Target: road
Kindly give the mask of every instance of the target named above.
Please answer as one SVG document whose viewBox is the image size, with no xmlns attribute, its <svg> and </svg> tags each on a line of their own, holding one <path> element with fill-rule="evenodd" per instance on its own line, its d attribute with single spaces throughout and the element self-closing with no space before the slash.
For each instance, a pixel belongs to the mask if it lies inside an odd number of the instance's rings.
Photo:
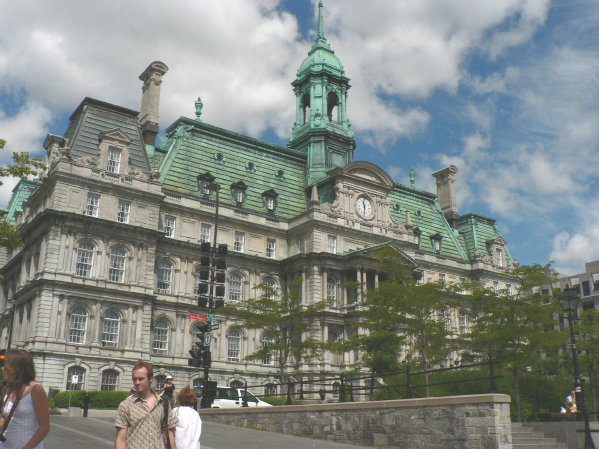
<svg viewBox="0 0 599 449">
<path fill-rule="evenodd" d="M 205 422 L 202 430 L 201 445 L 202 449 L 307 449 L 365 449 L 364 446 L 341 444 L 318 440 L 291 436 L 213 423 Z M 112 418 L 86 418 L 52 415 L 51 420 L 51 431 L 45 441 L 45 449 L 83 448 L 88 449 L 112 449 L 114 442 L 115 430 Z"/>
</svg>

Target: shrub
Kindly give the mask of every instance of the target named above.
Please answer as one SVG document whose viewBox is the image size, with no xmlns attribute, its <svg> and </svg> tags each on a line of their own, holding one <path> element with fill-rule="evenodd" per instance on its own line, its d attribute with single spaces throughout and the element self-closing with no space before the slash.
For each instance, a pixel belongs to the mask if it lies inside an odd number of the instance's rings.
<svg viewBox="0 0 599 449">
<path fill-rule="evenodd" d="M 129 391 L 88 391 L 90 398 L 89 408 L 102 409 L 116 409 L 121 401 L 128 397 L 130 393 Z M 85 391 L 62 391 L 57 393 L 54 399 L 55 407 L 64 408 L 68 407 L 69 401 L 69 395 L 71 395 L 70 403 L 71 407 L 82 407 Z"/>
</svg>

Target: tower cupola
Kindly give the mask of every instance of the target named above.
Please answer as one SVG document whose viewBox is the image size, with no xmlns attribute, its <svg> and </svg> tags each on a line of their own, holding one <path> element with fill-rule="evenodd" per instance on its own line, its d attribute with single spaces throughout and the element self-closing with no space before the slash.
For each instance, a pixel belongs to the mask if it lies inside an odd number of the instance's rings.
<svg viewBox="0 0 599 449">
<path fill-rule="evenodd" d="M 297 72 L 296 79 L 292 82 L 296 99 L 296 118 L 288 147 L 307 153 L 308 161 L 306 184 L 310 185 L 326 176 L 327 172 L 333 168 L 344 166 L 352 161 L 355 147 L 351 125 L 347 117 L 347 95 L 350 85 L 341 62 L 332 49 L 325 36 L 324 23 L 323 4 L 321 0 L 318 5 L 318 28 L 316 38 L 307 56 L 301 64 Z"/>
</svg>

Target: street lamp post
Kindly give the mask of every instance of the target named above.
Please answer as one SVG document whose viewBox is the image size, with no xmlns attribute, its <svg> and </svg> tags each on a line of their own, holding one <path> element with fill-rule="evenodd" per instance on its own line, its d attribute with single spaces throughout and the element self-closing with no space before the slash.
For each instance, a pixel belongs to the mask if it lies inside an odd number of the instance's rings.
<svg viewBox="0 0 599 449">
<path fill-rule="evenodd" d="M 574 369 L 574 387 L 576 394 L 576 406 L 578 407 L 580 402 L 580 410 L 582 414 L 584 422 L 584 430 L 585 436 L 584 449 L 596 449 L 592 438 L 589 419 L 586 408 L 584 397 L 583 385 L 581 381 L 580 373 L 577 355 L 576 340 L 574 330 L 574 323 L 580 298 L 577 292 L 571 289 L 565 289 L 558 297 L 558 302 L 565 313 L 568 320 L 571 347 Z"/>
</svg>

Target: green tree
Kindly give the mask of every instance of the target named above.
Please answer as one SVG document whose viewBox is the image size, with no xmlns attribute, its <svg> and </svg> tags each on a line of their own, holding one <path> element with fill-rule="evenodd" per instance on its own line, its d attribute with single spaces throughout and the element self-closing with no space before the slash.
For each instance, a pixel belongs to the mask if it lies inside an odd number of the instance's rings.
<svg viewBox="0 0 599 449">
<path fill-rule="evenodd" d="M 328 301 L 321 301 L 311 304 L 302 304 L 302 280 L 297 278 L 280 291 L 267 284 L 261 284 L 255 288 L 263 293 L 258 297 L 250 298 L 235 304 L 229 304 L 222 309 L 223 313 L 232 314 L 241 322 L 246 329 L 253 329 L 262 330 L 262 345 L 255 351 L 244 358 L 251 360 L 262 360 L 273 357 L 278 371 L 277 375 L 282 385 L 286 380 L 285 375 L 289 373 L 289 368 L 293 367 L 296 371 L 301 363 L 308 363 L 319 357 L 322 353 L 323 344 L 311 335 L 314 328 L 315 318 L 330 305 Z"/>
<path fill-rule="evenodd" d="M 585 388 L 586 392 L 585 397 L 586 399 L 590 389 L 590 395 L 592 399 L 592 411 L 597 412 L 597 389 L 596 384 L 597 380 L 596 373 L 599 368 L 599 310 L 592 308 L 587 310 L 583 310 L 578 327 L 577 347 L 581 352 L 581 360 L 583 368 L 589 378 L 590 382 L 589 388 Z"/>
<path fill-rule="evenodd" d="M 471 305 L 472 321 L 470 331 L 463 339 L 464 350 L 472 356 L 488 360 L 498 361 L 509 370 L 512 379 L 517 420 L 521 420 L 520 377 L 526 372 L 534 371 L 539 364 L 542 353 L 553 350 L 563 342 L 563 338 L 559 331 L 554 330 L 556 324 L 555 320 L 556 306 L 549 293 L 541 294 L 538 290 L 539 286 L 550 286 L 555 276 L 548 265 L 543 266 L 536 264 L 529 266 L 520 266 L 508 271 L 513 286 L 511 290 L 494 291 L 478 283 L 472 283 L 467 286 Z"/>
<path fill-rule="evenodd" d="M 374 375 L 397 370 L 403 351 L 403 361 L 416 368 L 426 371 L 437 365 L 453 351 L 453 331 L 448 320 L 443 319 L 453 302 L 452 296 L 443 290 L 444 286 L 438 282 L 419 284 L 412 270 L 406 267 L 400 256 L 393 248 L 388 247 L 380 250 L 377 254 L 381 262 L 381 269 L 388 277 L 379 283 L 378 288 L 370 290 L 362 301 L 356 315 L 356 325 L 359 329 L 355 336 L 348 342 L 348 346 L 360 350 L 363 363 L 368 367 Z M 428 375 L 424 379 L 428 384 Z M 426 395 L 430 394 L 427 386 Z"/>
<path fill-rule="evenodd" d="M 41 170 L 45 169 L 45 164 L 38 158 L 31 158 L 29 153 L 22 153 L 12 152 L 13 163 L 5 166 L 0 165 L 0 185 L 3 185 L 3 178 L 12 177 L 16 177 L 22 179 L 32 176 L 38 175 Z M 19 246 L 22 242 L 18 228 L 4 221 L 0 221 L 0 247 L 12 247 Z M 0 139 L 0 150 L 4 149 L 6 144 L 6 140 Z"/>
</svg>

